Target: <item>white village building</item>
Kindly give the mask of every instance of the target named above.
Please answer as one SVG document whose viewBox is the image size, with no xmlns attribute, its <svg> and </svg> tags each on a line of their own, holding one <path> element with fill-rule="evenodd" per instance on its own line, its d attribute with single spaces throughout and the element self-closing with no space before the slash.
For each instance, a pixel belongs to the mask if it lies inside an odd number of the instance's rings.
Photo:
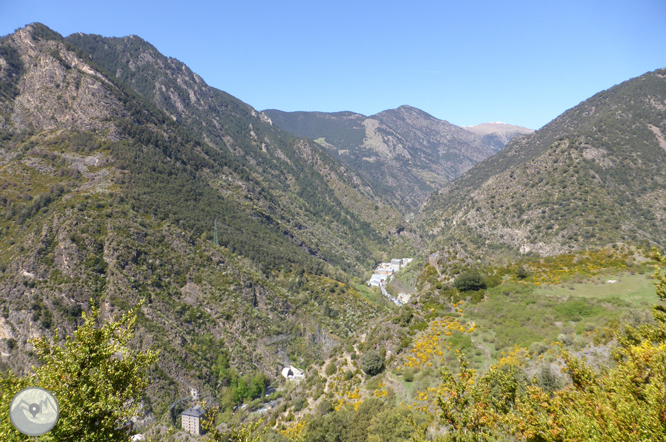
<svg viewBox="0 0 666 442">
<path fill-rule="evenodd" d="M 368 283 L 369 286 L 374 286 L 379 287 L 381 283 L 382 284 L 388 282 L 389 276 L 390 275 L 382 274 L 373 274 L 371 278 Z"/>
<path fill-rule="evenodd" d="M 287 380 L 291 380 L 298 381 L 305 379 L 305 377 L 303 371 L 297 368 L 290 365 L 290 366 L 283 368 L 281 373 Z"/>
</svg>

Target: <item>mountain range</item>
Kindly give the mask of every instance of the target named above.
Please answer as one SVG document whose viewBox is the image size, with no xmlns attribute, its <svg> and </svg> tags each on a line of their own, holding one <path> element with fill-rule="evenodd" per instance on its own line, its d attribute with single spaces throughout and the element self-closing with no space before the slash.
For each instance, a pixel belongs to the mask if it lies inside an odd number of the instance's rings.
<svg viewBox="0 0 666 442">
<path fill-rule="evenodd" d="M 405 212 L 416 211 L 431 193 L 484 159 L 501 149 L 506 142 L 518 134 L 528 134 L 533 131 L 518 126 L 489 124 L 463 128 L 436 118 L 423 111 L 410 106 L 401 106 L 396 109 L 387 110 L 369 117 L 351 112 L 324 113 L 320 112 L 285 112 L 270 109 L 262 111 L 278 126 L 298 136 L 313 139 L 326 148 L 336 158 L 354 170 L 377 188 L 389 199 L 396 202 Z"/>
<path fill-rule="evenodd" d="M 21 374 L 31 365 L 28 338 L 61 329 L 64 336 L 75 328 L 90 304 L 100 305 L 106 318 L 143 300 L 138 345 L 162 349 L 147 404 L 162 414 L 169 402 L 193 386 L 208 393 L 227 380 L 229 365 L 245 374 L 258 370 L 273 376 L 290 357 L 305 363 L 323 355 L 330 346 L 379 313 L 379 308 L 362 297 L 347 281 L 375 263 L 376 255 L 392 248 L 409 250 L 415 236 L 394 207 L 376 196 L 368 183 L 334 159 L 316 143 L 295 137 L 273 126 L 267 118 L 244 103 L 207 85 L 181 63 L 163 56 L 139 37 L 112 39 L 76 34 L 65 39 L 42 24 L 31 24 L 0 40 L 0 199 L 3 209 L 0 221 L 0 309 L 0 337 L 4 339 L 3 363 Z"/>
<path fill-rule="evenodd" d="M 436 314 L 453 314 L 445 304 L 422 300 L 417 289 L 410 306 L 396 308 L 364 286 L 362 278 L 379 262 L 392 257 L 416 256 L 410 276 L 421 275 L 442 293 L 447 291 L 433 266 L 427 266 L 426 252 L 453 250 L 471 267 L 485 258 L 527 255 L 543 257 L 621 242 L 663 248 L 666 244 L 666 69 L 650 72 L 597 94 L 536 131 L 496 122 L 462 128 L 405 105 L 367 117 L 356 113 L 261 111 L 210 85 L 180 61 L 167 57 L 138 36 L 112 38 L 77 33 L 66 38 L 35 22 L 0 40 L 0 368 L 25 373 L 34 361 L 29 338 L 71 334 L 91 305 L 100 306 L 105 320 L 144 301 L 138 316 L 137 347 L 161 349 L 160 359 L 150 374 L 152 385 L 145 399 L 145 410 L 163 416 L 174 399 L 188 394 L 192 387 L 213 398 L 244 376 L 263 374 L 276 381 L 282 368 L 291 364 L 318 370 L 309 387 L 323 392 L 324 363 L 335 348 L 349 355 L 383 349 L 387 357 L 398 355 Z M 412 211 L 417 215 L 407 223 L 404 217 Z"/>
</svg>

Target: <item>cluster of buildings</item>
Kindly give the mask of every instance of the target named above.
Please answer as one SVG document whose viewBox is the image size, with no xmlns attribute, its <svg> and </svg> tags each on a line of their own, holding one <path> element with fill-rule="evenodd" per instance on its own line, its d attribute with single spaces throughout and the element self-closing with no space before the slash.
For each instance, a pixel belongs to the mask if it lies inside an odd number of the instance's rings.
<svg viewBox="0 0 666 442">
<path fill-rule="evenodd" d="M 375 286 L 380 287 L 389 282 L 392 276 L 414 260 L 411 258 L 397 258 L 392 260 L 389 262 L 384 262 L 379 264 L 372 275 L 368 283 L 369 286 Z"/>
</svg>

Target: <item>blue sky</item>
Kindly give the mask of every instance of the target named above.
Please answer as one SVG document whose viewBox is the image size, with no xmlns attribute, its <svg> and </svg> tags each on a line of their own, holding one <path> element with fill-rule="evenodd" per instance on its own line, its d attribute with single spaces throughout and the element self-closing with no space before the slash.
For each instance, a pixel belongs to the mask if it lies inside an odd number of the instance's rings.
<svg viewBox="0 0 666 442">
<path fill-rule="evenodd" d="M 602 90 L 651 70 L 666 67 L 666 0 L 627 0 L 433 1 L 369 1 L 325 0 L 295 1 L 111 0 L 0 0 L 0 36 L 32 22 L 41 22 L 65 36 L 75 32 L 93 33 L 108 36 L 140 35 L 166 55 L 180 59 L 213 86 L 226 91 L 258 109 L 338 111 L 349 110 L 369 115 L 407 103 L 457 125 L 471 125 L 489 121 L 501 121 L 537 129 L 569 108 Z"/>
</svg>

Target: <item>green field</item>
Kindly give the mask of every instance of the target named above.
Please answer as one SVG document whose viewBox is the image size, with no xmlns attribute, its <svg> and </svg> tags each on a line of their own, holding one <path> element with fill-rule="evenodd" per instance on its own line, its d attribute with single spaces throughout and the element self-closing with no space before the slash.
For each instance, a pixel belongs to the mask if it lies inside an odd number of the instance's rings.
<svg viewBox="0 0 666 442">
<path fill-rule="evenodd" d="M 615 274 L 593 277 L 585 281 L 572 282 L 556 285 L 547 285 L 536 288 L 535 294 L 543 296 L 593 298 L 599 299 L 616 298 L 647 308 L 657 302 L 656 290 L 650 272 L 643 274 L 632 274 L 628 272 L 619 272 Z M 613 280 L 617 281 L 614 283 L 607 282 Z"/>
<path fill-rule="evenodd" d="M 486 299 L 475 305 L 465 304 L 465 319 L 476 323 L 480 326 L 471 336 L 476 342 L 490 350 L 492 362 L 515 345 L 530 349 L 531 353 L 539 354 L 556 341 L 562 342 L 567 348 L 578 349 L 593 344 L 600 329 L 604 331 L 603 341 L 613 338 L 609 328 L 615 329 L 618 320 L 623 323 L 630 316 L 640 318 L 649 316 L 649 309 L 658 302 L 651 270 L 638 273 L 620 271 L 601 276 L 581 277 L 555 285 L 541 285 L 506 283 L 488 290 Z M 480 368 L 485 365 L 484 356 L 474 347 L 463 349 L 475 368 Z"/>
</svg>

